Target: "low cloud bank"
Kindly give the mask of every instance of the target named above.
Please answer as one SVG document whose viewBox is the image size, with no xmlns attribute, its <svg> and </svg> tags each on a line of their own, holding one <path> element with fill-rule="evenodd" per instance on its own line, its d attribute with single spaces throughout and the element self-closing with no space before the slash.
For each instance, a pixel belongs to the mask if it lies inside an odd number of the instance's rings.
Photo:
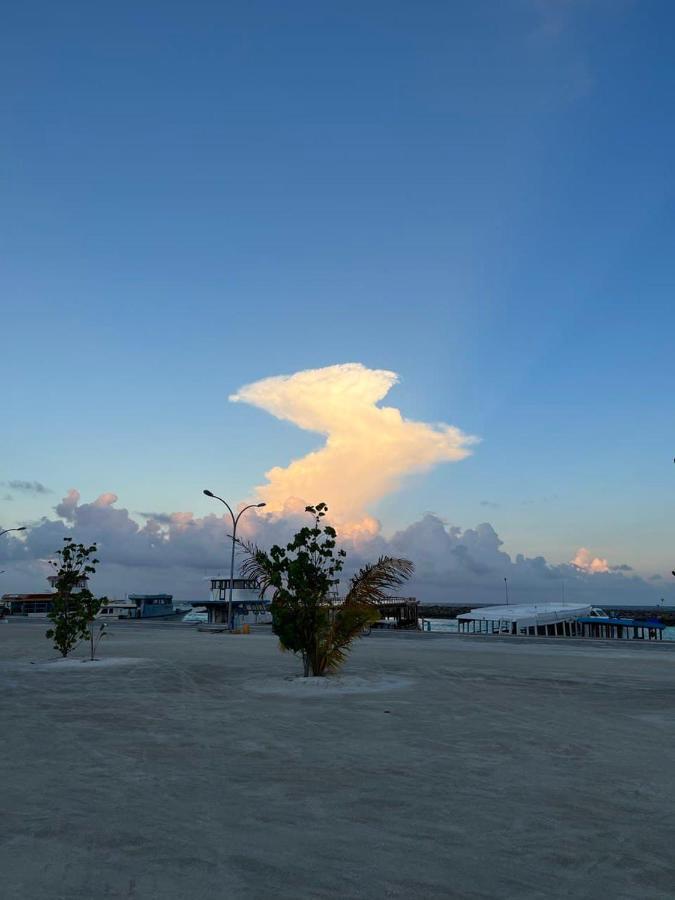
<svg viewBox="0 0 675 900">
<path fill-rule="evenodd" d="M 92 502 L 82 502 L 79 493 L 72 489 L 56 507 L 57 518 L 43 518 L 22 536 L 7 535 L 0 539 L 0 568 L 5 569 L 1 584 L 2 593 L 46 590 L 47 559 L 60 547 L 65 536 L 98 544 L 101 563 L 94 586 L 97 592 L 119 597 L 128 592 L 172 591 L 177 600 L 198 600 L 207 598 L 206 576 L 229 572 L 229 518 L 213 515 L 197 518 L 191 512 L 145 513 L 145 522 L 137 522 L 126 509 L 117 506 L 117 495 L 105 492 Z M 445 524 L 438 516 L 430 514 L 388 538 L 361 534 L 340 541 L 349 553 L 345 580 L 353 568 L 384 553 L 408 557 L 416 564 L 415 577 L 404 590 L 425 603 L 501 603 L 504 596 L 504 577 L 508 578 L 510 601 L 560 600 L 564 588 L 566 600 L 606 605 L 615 602 L 654 604 L 664 595 L 664 588 L 632 573 L 626 564 L 611 566 L 582 547 L 572 562 L 554 566 L 541 557 L 511 556 L 502 550 L 503 542 L 488 522 L 466 529 Z M 303 509 L 286 504 L 282 512 L 262 515 L 251 509 L 241 521 L 241 535 L 266 547 L 274 543 L 286 543 L 301 524 L 308 523 Z"/>
</svg>

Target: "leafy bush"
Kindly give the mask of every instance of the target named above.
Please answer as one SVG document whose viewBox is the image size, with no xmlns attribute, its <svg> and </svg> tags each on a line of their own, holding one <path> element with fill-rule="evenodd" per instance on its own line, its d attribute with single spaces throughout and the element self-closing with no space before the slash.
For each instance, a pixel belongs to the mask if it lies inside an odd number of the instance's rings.
<svg viewBox="0 0 675 900">
<path fill-rule="evenodd" d="M 364 629 L 380 618 L 378 604 L 394 586 L 399 585 L 412 574 L 413 564 L 408 560 L 382 556 L 376 563 L 364 566 L 351 580 L 347 596 L 342 600 L 338 599 L 337 588 L 346 555 L 344 550 L 336 549 L 337 535 L 333 527 L 321 524 L 329 509 L 324 502 L 305 508 L 314 518 L 313 527 L 303 527 L 285 548 L 275 545 L 267 553 L 254 545 L 241 542 L 248 556 L 242 568 L 244 576 L 256 580 L 262 597 L 270 589 L 273 593 L 272 605 L 273 629 L 284 649 L 302 656 L 304 675 L 320 676 L 331 670 L 336 670 L 344 661 L 353 640 L 361 635 Z"/>
<path fill-rule="evenodd" d="M 96 640 L 94 632 L 94 620 L 105 598 L 96 599 L 87 586 L 87 578 L 95 573 L 98 559 L 92 558 L 98 549 L 95 543 L 88 547 L 80 543 L 75 543 L 72 538 L 64 538 L 64 547 L 56 552 L 57 561 L 50 561 L 50 565 L 56 570 L 55 595 L 52 602 L 52 607 L 48 615 L 54 626 L 46 632 L 46 637 L 53 640 L 54 646 L 65 658 L 82 639 L 90 639 L 90 654 L 93 661 L 96 647 L 104 633 L 103 625 Z"/>
</svg>

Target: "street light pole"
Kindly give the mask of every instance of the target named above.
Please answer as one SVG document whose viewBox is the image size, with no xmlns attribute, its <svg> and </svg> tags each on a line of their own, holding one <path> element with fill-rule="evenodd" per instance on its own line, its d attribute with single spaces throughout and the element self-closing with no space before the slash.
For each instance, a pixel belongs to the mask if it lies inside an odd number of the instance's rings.
<svg viewBox="0 0 675 900">
<path fill-rule="evenodd" d="M 265 507 L 266 503 L 251 504 L 242 508 L 236 516 L 227 501 L 215 494 L 209 490 L 205 489 L 203 493 L 210 498 L 217 499 L 226 506 L 231 516 L 233 525 L 230 575 L 228 609 L 228 630 L 233 632 L 233 592 L 234 568 L 236 541 L 236 533 L 238 522 L 243 513 L 249 509 Z"/>
<path fill-rule="evenodd" d="M 506 577 L 504 577 L 505 588 L 506 598 L 506 604 L 508 607 L 509 603 L 508 586 L 508 582 Z"/>
<path fill-rule="evenodd" d="M 25 525 L 20 527 L 12 528 L 11 528 L 0 531 L 0 536 L 1 536 L 7 533 L 17 531 L 23 531 L 27 530 Z"/>
</svg>

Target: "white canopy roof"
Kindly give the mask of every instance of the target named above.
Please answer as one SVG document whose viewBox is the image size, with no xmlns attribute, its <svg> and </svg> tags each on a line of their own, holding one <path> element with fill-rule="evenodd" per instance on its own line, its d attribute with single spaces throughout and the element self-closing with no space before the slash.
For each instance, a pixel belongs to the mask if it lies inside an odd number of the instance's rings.
<svg viewBox="0 0 675 900">
<path fill-rule="evenodd" d="M 573 621 L 580 617 L 590 615 L 591 607 L 587 605 L 565 605 L 558 603 L 544 603 L 539 604 L 490 606 L 473 609 L 467 613 L 460 614 L 457 618 L 464 621 L 489 621 L 516 622 L 519 627 L 527 627 L 533 625 L 544 625 L 562 621 Z"/>
</svg>

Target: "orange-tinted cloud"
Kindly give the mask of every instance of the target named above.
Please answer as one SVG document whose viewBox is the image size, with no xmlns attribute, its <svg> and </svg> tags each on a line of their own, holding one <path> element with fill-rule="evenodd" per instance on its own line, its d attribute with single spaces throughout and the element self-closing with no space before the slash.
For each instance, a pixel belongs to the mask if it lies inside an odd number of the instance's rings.
<svg viewBox="0 0 675 900">
<path fill-rule="evenodd" d="M 103 492 L 94 502 L 94 506 L 98 507 L 102 507 L 111 506 L 118 500 L 118 496 L 112 492 Z M 79 494 L 78 497 L 79 500 Z"/>
<path fill-rule="evenodd" d="M 367 511 L 372 504 L 398 488 L 407 474 L 426 471 L 443 462 L 456 462 L 468 456 L 477 439 L 448 424 L 429 424 L 404 418 L 398 409 L 378 405 L 399 379 L 395 372 L 369 369 L 358 362 L 299 372 L 293 375 L 272 377 L 245 386 L 229 398 L 236 402 L 245 402 L 265 410 L 280 419 L 290 421 L 303 429 L 326 435 L 325 445 L 283 467 L 274 467 L 266 473 L 267 483 L 257 488 L 257 493 L 266 503 L 270 512 L 282 512 L 291 500 L 307 502 L 327 501 L 333 519 L 354 532 L 373 535 L 380 526 Z"/>
<path fill-rule="evenodd" d="M 571 564 L 584 571 L 591 574 L 609 572 L 610 568 L 607 560 L 603 558 L 593 557 L 591 553 L 587 548 L 580 547 L 575 556 L 571 561 Z"/>
</svg>

